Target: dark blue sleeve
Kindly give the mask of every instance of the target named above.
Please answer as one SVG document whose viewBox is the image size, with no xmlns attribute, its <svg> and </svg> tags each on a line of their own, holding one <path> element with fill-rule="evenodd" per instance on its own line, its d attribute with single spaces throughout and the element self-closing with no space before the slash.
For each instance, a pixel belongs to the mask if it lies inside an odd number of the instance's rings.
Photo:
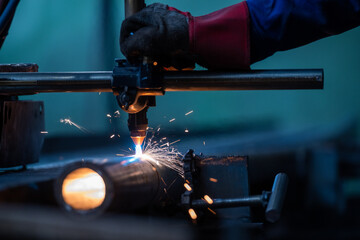
<svg viewBox="0 0 360 240">
<path fill-rule="evenodd" d="M 275 52 L 295 48 L 325 37 L 341 33 L 356 27 L 360 25 L 360 0 L 247 0 L 250 16 L 251 61 L 252 63 L 263 59 L 274 54 Z"/>
</svg>

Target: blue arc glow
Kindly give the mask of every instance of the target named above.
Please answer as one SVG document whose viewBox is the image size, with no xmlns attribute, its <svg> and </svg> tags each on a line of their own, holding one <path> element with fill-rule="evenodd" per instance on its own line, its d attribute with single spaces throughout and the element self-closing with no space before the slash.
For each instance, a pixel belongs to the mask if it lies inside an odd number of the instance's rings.
<svg viewBox="0 0 360 240">
<path fill-rule="evenodd" d="M 135 156 L 138 156 L 136 157 L 142 156 L 142 149 L 141 145 L 136 145 L 135 150 Z"/>
</svg>

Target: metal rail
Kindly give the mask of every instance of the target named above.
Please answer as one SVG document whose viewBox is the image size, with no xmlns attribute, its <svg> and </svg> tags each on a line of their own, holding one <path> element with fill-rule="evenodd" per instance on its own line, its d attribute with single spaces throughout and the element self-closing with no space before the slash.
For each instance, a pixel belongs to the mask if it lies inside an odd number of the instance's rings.
<svg viewBox="0 0 360 240">
<path fill-rule="evenodd" d="M 266 202 L 265 195 L 258 195 L 254 196 L 239 198 L 219 199 L 212 199 L 213 203 L 209 204 L 204 200 L 200 199 L 194 200 L 190 203 L 193 208 L 205 208 L 209 207 L 216 208 L 228 208 L 244 206 L 255 206 L 259 205 L 261 206 L 266 205 Z"/>
<path fill-rule="evenodd" d="M 0 73 L 0 95 L 21 95 L 51 92 L 112 92 L 112 81 L 113 79 L 111 71 L 99 71 L 97 72 L 87 72 L 45 73 Z"/>
<path fill-rule="evenodd" d="M 200 91 L 223 90 L 260 90 L 295 89 L 323 89 L 323 70 L 319 69 L 314 69 L 312 70 L 258 70 L 239 72 L 221 72 L 201 71 L 179 72 L 166 72 L 164 75 L 164 91 Z"/>
<path fill-rule="evenodd" d="M 200 71 L 178 72 L 164 72 L 161 81 L 163 91 L 202 91 L 225 90 L 265 90 L 288 89 L 323 89 L 323 70 L 319 69 L 314 70 L 258 70 L 243 72 L 222 72 Z M 112 92 L 113 80 L 113 72 L 109 71 L 101 71 L 97 72 L 66 72 L 62 73 L 58 72 L 52 73 L 0 73 L 0 95 L 17 95 L 32 94 L 48 92 Z"/>
</svg>

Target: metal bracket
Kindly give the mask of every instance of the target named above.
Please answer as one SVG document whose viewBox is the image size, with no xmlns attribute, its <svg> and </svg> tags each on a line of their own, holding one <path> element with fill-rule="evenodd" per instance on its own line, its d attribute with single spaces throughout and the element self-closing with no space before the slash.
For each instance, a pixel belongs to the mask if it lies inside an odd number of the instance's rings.
<svg viewBox="0 0 360 240">
<path fill-rule="evenodd" d="M 207 209 L 208 207 L 215 208 L 228 208 L 246 206 L 261 206 L 265 208 L 265 216 L 266 220 L 273 223 L 279 220 L 286 193 L 288 182 L 288 176 L 284 173 L 278 173 L 274 180 L 273 186 L 271 191 L 263 191 L 261 195 L 257 195 L 246 197 L 222 199 L 212 199 L 212 204 L 202 199 L 193 199 L 193 194 L 196 189 L 196 173 L 199 171 L 196 167 L 196 162 L 197 158 L 192 149 L 190 149 L 183 158 L 184 164 L 183 163 L 185 183 L 189 186 L 185 186 L 186 190 L 181 196 L 181 205 L 187 210 L 191 208 L 196 209 Z"/>
</svg>

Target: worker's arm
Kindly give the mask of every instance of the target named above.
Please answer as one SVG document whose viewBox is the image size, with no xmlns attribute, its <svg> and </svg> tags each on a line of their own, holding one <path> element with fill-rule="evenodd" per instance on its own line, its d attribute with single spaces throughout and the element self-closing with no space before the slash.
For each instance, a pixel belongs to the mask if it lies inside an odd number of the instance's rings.
<svg viewBox="0 0 360 240">
<path fill-rule="evenodd" d="M 273 54 L 278 51 L 286 50 L 298 47 L 325 37 L 341 33 L 356 27 L 360 25 L 360 0 L 247 0 L 251 22 L 250 32 L 251 46 L 251 62 L 255 62 L 263 59 Z"/>
<path fill-rule="evenodd" d="M 250 64 L 263 59 L 279 51 L 294 48 L 328 36 L 341 33 L 355 27 L 360 24 L 360 0 L 248 0 L 206 15 L 195 18 L 188 13 L 181 12 L 161 4 L 154 8 L 153 5 L 124 21 L 122 26 L 120 43 L 122 51 L 125 56 L 149 56 L 155 59 L 169 59 L 173 62 L 177 57 L 176 53 L 182 53 L 178 56 L 185 56 L 189 63 L 193 60 L 208 68 L 227 69 L 248 69 Z M 161 13 L 155 11 L 160 5 L 163 10 Z M 184 18 L 186 22 L 186 31 L 184 31 Z"/>
</svg>

